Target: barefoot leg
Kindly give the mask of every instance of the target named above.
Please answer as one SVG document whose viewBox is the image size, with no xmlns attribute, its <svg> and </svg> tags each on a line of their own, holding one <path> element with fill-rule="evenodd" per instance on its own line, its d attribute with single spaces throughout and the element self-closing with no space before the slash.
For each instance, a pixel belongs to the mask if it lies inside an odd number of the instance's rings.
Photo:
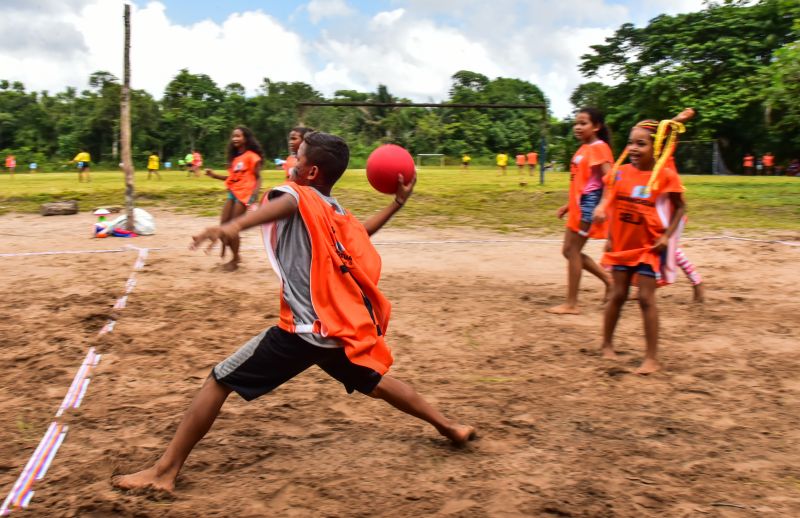
<svg viewBox="0 0 800 518">
<path fill-rule="evenodd" d="M 642 364 L 635 372 L 638 374 L 649 374 L 657 371 L 662 367 L 657 359 L 658 345 L 658 316 L 656 304 L 656 278 L 640 275 L 639 280 L 640 289 L 639 292 L 639 303 L 642 313 L 644 322 L 646 345 L 646 349 L 645 358 Z"/>
<path fill-rule="evenodd" d="M 448 438 L 456 445 L 463 445 L 475 438 L 475 429 L 471 426 L 456 423 L 446 418 L 420 395 L 408 384 L 390 376 L 383 376 L 377 387 L 368 396 L 384 400 L 396 408 L 406 413 L 423 420 L 434 426 L 440 434 Z"/>
<path fill-rule="evenodd" d="M 587 238 L 582 236 L 568 228 L 565 232 L 564 242 L 562 249 L 562 254 L 568 260 L 567 271 L 568 276 L 567 291 L 567 298 L 565 303 L 546 310 L 547 312 L 555 314 L 579 314 L 578 305 L 578 292 L 583 266 L 582 254 L 581 251 L 585 243 Z"/>
<path fill-rule="evenodd" d="M 240 239 L 238 235 L 229 241 L 228 245 L 233 253 L 233 257 L 231 261 L 225 265 L 226 271 L 232 271 L 237 269 L 240 261 L 239 248 L 240 250 Z M 246 206 L 238 201 L 233 201 L 231 209 L 230 218 L 232 220 L 246 213 Z"/>
<path fill-rule="evenodd" d="M 174 491 L 175 480 L 182 466 L 196 443 L 208 432 L 215 420 L 223 403 L 231 392 L 229 388 L 217 382 L 211 375 L 206 381 L 190 405 L 166 450 L 153 466 L 137 473 L 116 477 L 111 481 L 114 486 L 123 489 L 152 488 L 170 492 Z"/>
<path fill-rule="evenodd" d="M 220 219 L 220 225 L 224 224 L 231 220 L 234 206 L 236 202 L 228 197 L 223 206 Z M 220 257 L 224 258 L 228 244 L 228 241 L 221 241 L 221 250 Z"/>
<path fill-rule="evenodd" d="M 694 302 L 699 303 L 705 303 L 705 292 L 704 285 L 701 283 L 693 286 L 694 294 Z"/>
<path fill-rule="evenodd" d="M 612 271 L 613 280 L 610 299 L 605 309 L 604 316 L 602 352 L 602 358 L 613 359 L 617 357 L 613 346 L 613 335 L 620 316 L 621 310 L 628 296 L 632 274 L 626 271 Z"/>
<path fill-rule="evenodd" d="M 610 296 L 611 278 L 609 274 L 588 255 L 582 253 L 581 255 L 582 265 L 583 269 L 587 271 L 602 281 L 605 286 L 605 292 L 603 301 L 606 302 Z"/>
</svg>

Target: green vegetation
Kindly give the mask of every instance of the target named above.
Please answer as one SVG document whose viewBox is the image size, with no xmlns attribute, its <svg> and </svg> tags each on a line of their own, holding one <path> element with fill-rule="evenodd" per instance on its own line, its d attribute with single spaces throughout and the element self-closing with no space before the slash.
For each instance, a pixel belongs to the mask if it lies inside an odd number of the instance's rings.
<svg viewBox="0 0 800 518">
<path fill-rule="evenodd" d="M 800 140 L 800 3 L 796 0 L 714 0 L 698 12 L 658 16 L 642 28 L 626 22 L 603 44 L 589 48 L 579 69 L 590 79 L 609 73 L 620 81 L 613 86 L 590 81 L 577 87 L 571 98 L 573 106 L 594 105 L 604 110 L 615 137 L 614 150 L 619 153 L 631 126 L 642 118 L 669 118 L 688 105 L 699 110 L 684 140 L 705 140 L 697 154 L 709 160 L 711 140 L 718 143 L 728 166 L 738 173 L 744 153 L 774 152 L 779 166 L 797 157 Z M 166 87 L 161 100 L 142 90 L 132 91 L 133 147 L 135 165 L 142 168 L 148 152 L 157 151 L 163 160 L 174 162 L 196 147 L 212 165 L 221 165 L 230 131 L 238 123 L 251 127 L 264 146 L 268 159 L 285 156 L 287 131 L 301 119 L 309 126 L 344 137 L 350 145 L 354 166 L 361 166 L 369 152 L 380 142 L 395 142 L 415 153 L 443 153 L 456 160 L 463 153 L 471 153 L 475 165 L 490 165 L 493 155 L 504 150 L 512 155 L 538 149 L 542 131 L 547 132 L 549 158 L 566 165 L 575 147 L 570 120 L 543 119 L 539 110 L 459 110 L 451 108 L 313 108 L 300 115 L 297 102 L 330 100 L 388 102 L 401 101 L 380 84 L 374 92 L 338 91 L 328 99 L 307 83 L 264 80 L 255 94 L 249 97 L 241 84 L 218 85 L 208 76 L 181 69 Z M 111 73 L 100 71 L 89 76 L 89 88 L 79 93 L 74 87 L 58 93 L 28 92 L 22 83 L 0 80 L 0 158 L 14 152 L 21 170 L 34 161 L 46 170 L 60 169 L 82 147 L 89 149 L 94 161 L 110 168 L 117 166 L 120 83 Z M 463 69 L 453 74 L 447 102 L 468 103 L 548 103 L 539 86 L 514 78 L 493 78 Z M 709 171 L 710 163 L 699 168 L 683 162 L 679 151 L 677 157 L 681 171 Z"/>
<path fill-rule="evenodd" d="M 620 81 L 616 86 L 608 86 L 594 82 L 578 86 L 571 99 L 575 105 L 592 105 L 603 109 L 615 135 L 615 150 L 621 148 L 633 124 L 640 120 L 670 118 L 689 105 L 698 111 L 698 117 L 690 124 L 687 139 L 717 139 L 731 169 L 739 173 L 743 154 L 773 152 L 781 163 L 797 157 L 800 144 L 800 111 L 797 100 L 800 89 L 800 3 L 796 0 L 765 0 L 755 1 L 727 0 L 708 2 L 704 10 L 678 15 L 659 15 L 642 28 L 625 23 L 602 45 L 593 45 L 590 52 L 582 57 L 581 72 L 589 77 L 609 73 Z"/>
<path fill-rule="evenodd" d="M 538 185 L 538 177 L 518 174 L 512 167 L 506 176 L 498 176 L 495 169 L 474 169 L 464 172 L 457 168 L 426 167 L 418 172 L 419 179 L 412 201 L 396 216 L 395 225 L 425 227 L 469 227 L 506 232 L 527 232 L 537 234 L 561 233 L 564 224 L 553 216 L 557 208 L 566 201 L 568 178 L 567 173 L 548 173 L 545 186 Z M 800 178 L 716 176 L 684 176 L 689 208 L 689 231 L 706 232 L 729 229 L 751 231 L 770 230 L 800 232 Z M 100 206 L 121 206 L 123 202 L 123 180 L 120 172 L 92 172 L 92 183 L 78 183 L 75 173 L 19 174 L 13 179 L 0 174 L 0 212 L 37 212 L 41 203 L 57 200 L 76 199 L 82 211 L 88 211 Z M 186 213 L 207 216 L 217 216 L 226 196 L 221 182 L 207 178 L 187 178 L 183 171 L 162 172 L 163 180 L 146 180 L 146 173 L 137 173 L 137 205 L 144 207 L 156 206 Z M 348 170 L 336 187 L 335 195 L 358 216 L 365 217 L 392 199 L 374 191 L 368 183 L 362 169 Z M 263 171 L 265 187 L 283 182 L 283 171 Z"/>
</svg>

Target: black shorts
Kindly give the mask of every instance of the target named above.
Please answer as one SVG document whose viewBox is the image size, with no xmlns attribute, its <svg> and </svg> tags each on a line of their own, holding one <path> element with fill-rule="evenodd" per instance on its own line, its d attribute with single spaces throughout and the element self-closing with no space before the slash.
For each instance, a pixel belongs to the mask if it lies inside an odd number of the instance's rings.
<svg viewBox="0 0 800 518">
<path fill-rule="evenodd" d="M 217 381 L 230 388 L 247 401 L 255 399 L 273 390 L 313 365 L 317 365 L 328 374 L 343 384 L 348 392 L 358 391 L 365 394 L 371 393 L 381 380 L 381 375 L 372 369 L 351 363 L 342 348 L 324 348 L 310 344 L 297 335 L 283 330 L 275 326 L 254 337 L 233 354 L 213 368 L 212 374 Z"/>
</svg>

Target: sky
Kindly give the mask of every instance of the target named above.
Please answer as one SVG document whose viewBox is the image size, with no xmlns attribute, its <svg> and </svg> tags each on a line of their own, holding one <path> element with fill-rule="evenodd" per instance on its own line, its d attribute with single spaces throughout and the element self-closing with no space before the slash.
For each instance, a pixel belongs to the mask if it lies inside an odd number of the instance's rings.
<svg viewBox="0 0 800 518">
<path fill-rule="evenodd" d="M 221 86 L 237 82 L 254 95 L 265 77 L 275 81 L 303 81 L 329 97 L 340 88 L 371 92 L 384 83 L 392 94 L 421 102 L 446 101 L 453 73 L 465 69 L 494 77 L 511 77 L 533 82 L 545 92 L 555 116 L 564 117 L 572 111 L 568 98 L 576 86 L 587 81 L 578 70 L 581 55 L 590 51 L 589 45 L 600 44 L 626 21 L 642 26 L 657 15 L 701 10 L 703 0 L 402 0 L 158 0 L 129 1 L 132 7 L 132 85 L 161 99 L 166 85 L 183 68 L 208 75 Z M 63 91 L 66 87 L 87 88 L 89 74 L 102 69 L 122 78 L 123 0 L 0 0 L 0 79 L 23 82 L 28 90 Z"/>
</svg>

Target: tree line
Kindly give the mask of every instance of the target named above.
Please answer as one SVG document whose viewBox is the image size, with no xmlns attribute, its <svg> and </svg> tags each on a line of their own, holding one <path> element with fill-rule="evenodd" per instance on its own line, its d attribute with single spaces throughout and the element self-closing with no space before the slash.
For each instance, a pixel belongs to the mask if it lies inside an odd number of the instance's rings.
<svg viewBox="0 0 800 518">
<path fill-rule="evenodd" d="M 795 0 L 725 1 L 708 3 L 701 12 L 658 16 L 642 28 L 625 23 L 604 44 L 594 45 L 582 59 L 580 70 L 590 81 L 578 86 L 570 98 L 575 108 L 589 104 L 606 112 L 616 153 L 622 149 L 630 127 L 642 118 L 668 118 L 686 106 L 696 107 L 699 116 L 693 121 L 691 138 L 717 141 L 728 163 L 736 167 L 745 153 L 773 152 L 780 162 L 800 155 L 800 4 Z M 386 86 L 379 85 L 374 93 L 341 89 L 328 99 L 307 83 L 264 80 L 254 95 L 248 97 L 242 84 L 219 85 L 207 75 L 183 69 L 169 82 L 160 100 L 143 90 L 132 90 L 131 97 L 134 160 L 142 162 L 151 151 L 172 162 L 197 148 L 212 164 L 222 165 L 229 132 L 237 123 L 251 127 L 261 141 L 268 159 L 286 156 L 286 133 L 299 122 L 298 101 L 345 101 L 408 102 L 391 94 Z M 441 153 L 457 159 L 466 152 L 479 162 L 489 163 L 497 152 L 516 154 L 538 149 L 541 136 L 547 137 L 549 158 L 565 165 L 576 146 L 571 134 L 571 118 L 560 120 L 536 110 L 489 110 L 442 108 L 309 108 L 302 116 L 304 125 L 341 135 L 350 143 L 355 165 L 360 165 L 378 143 L 395 142 L 415 153 Z M 18 162 L 62 165 L 84 147 L 96 161 L 112 166 L 118 162 L 120 81 L 109 72 L 94 72 L 85 91 L 70 87 L 59 93 L 29 92 L 22 83 L 0 80 L 0 154 L 15 153 Z M 549 103 L 540 87 L 521 79 L 491 78 L 464 69 L 452 75 L 447 103 Z M 590 79 L 608 73 L 617 81 L 612 86 Z"/>
</svg>

